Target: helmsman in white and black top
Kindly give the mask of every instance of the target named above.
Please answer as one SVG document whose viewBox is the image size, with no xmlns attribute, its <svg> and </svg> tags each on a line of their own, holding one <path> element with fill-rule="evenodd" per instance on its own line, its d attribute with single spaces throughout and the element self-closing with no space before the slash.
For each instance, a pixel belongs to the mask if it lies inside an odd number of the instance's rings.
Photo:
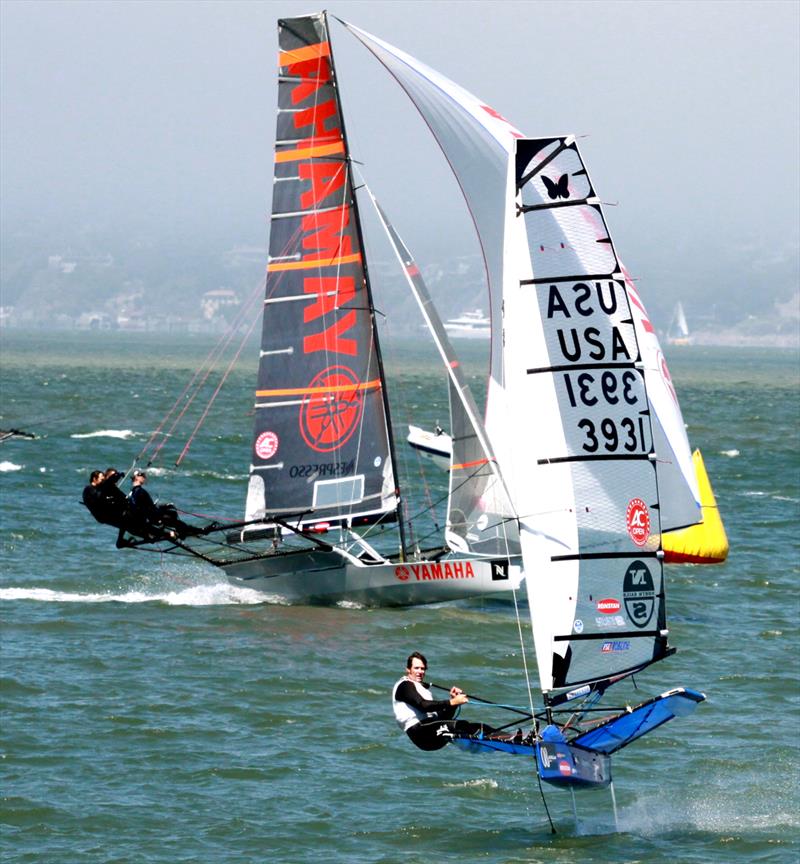
<svg viewBox="0 0 800 864">
<path fill-rule="evenodd" d="M 460 706 L 469 702 L 467 695 L 459 687 L 451 686 L 449 699 L 433 700 L 430 688 L 424 681 L 428 663 L 425 656 L 418 652 L 414 652 L 407 658 L 406 675 L 395 683 L 392 693 L 394 715 L 399 725 L 417 747 L 423 750 L 430 751 L 441 749 L 454 737 L 490 737 L 495 731 L 491 726 L 454 719 Z"/>
</svg>

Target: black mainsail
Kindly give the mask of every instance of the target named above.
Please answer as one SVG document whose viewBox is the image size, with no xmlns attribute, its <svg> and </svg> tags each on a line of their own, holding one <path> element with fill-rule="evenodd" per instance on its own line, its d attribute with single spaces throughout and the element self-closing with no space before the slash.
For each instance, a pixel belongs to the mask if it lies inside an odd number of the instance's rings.
<svg viewBox="0 0 800 864">
<path fill-rule="evenodd" d="M 302 514 L 303 523 L 354 524 L 396 517 L 398 503 L 378 339 L 374 328 L 372 299 L 362 249 L 361 232 L 325 14 L 279 21 L 279 82 L 273 194 L 265 300 L 246 520 Z"/>
</svg>

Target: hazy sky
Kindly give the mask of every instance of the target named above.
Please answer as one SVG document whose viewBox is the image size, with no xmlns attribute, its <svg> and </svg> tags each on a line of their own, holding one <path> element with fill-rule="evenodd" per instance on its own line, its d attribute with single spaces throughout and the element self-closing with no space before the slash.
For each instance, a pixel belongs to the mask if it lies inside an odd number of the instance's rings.
<svg viewBox="0 0 800 864">
<path fill-rule="evenodd" d="M 531 136 L 575 132 L 602 200 L 620 203 L 608 215 L 617 244 L 631 269 L 673 263 L 679 272 L 699 249 L 707 249 L 720 275 L 726 273 L 726 250 L 758 249 L 758 255 L 798 255 L 798 60 L 799 4 L 790 0 L 747 2 L 435 2 L 355 1 L 330 3 L 329 10 L 419 57 L 482 98 Z M 44 231 L 49 223 L 164 227 L 178 234 L 241 235 L 243 240 L 264 240 L 271 182 L 275 103 L 276 19 L 318 10 L 307 2 L 137 2 L 2 0 L 0 26 L 2 74 L 2 231 L 13 231 L 22 215 L 39 214 Z M 410 245 L 426 254 L 432 237 L 452 238 L 456 249 L 473 242 L 454 184 L 441 158 L 395 83 L 352 37 L 334 23 L 334 42 L 354 155 L 366 163 L 372 185 Z"/>
</svg>

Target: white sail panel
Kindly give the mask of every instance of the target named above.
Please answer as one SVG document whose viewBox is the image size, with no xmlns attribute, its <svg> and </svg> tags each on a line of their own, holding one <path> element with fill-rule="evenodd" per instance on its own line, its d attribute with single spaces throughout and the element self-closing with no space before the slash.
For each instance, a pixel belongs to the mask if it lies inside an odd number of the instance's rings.
<svg viewBox="0 0 800 864">
<path fill-rule="evenodd" d="M 434 134 L 458 180 L 474 220 L 486 261 L 492 323 L 492 352 L 485 424 L 499 454 L 506 448 L 500 440 L 507 410 L 502 357 L 502 300 L 506 289 L 504 268 L 515 251 L 505 244 L 505 179 L 515 140 L 523 137 L 517 128 L 477 97 L 408 54 L 354 26 L 345 24 L 384 64 L 408 93 Z M 699 490 L 692 470 L 691 455 L 680 410 L 658 340 L 632 282 L 625 277 L 657 427 L 655 437 L 660 444 L 658 468 L 659 482 L 664 490 L 663 515 L 665 530 L 699 522 Z M 577 151 L 563 148 L 560 139 L 555 139 L 526 166 L 527 172 L 537 172 L 559 150 L 558 163 L 526 186 L 526 194 L 537 195 L 541 202 L 563 200 L 561 190 L 566 182 L 573 198 L 590 198 L 588 176 Z M 573 215 L 559 218 L 557 236 L 543 235 L 541 243 L 532 249 L 539 265 L 573 276 L 583 272 L 613 272 L 602 260 L 586 260 L 592 269 L 567 274 L 570 253 L 586 236 L 603 231 L 594 206 L 586 206 L 578 219 Z"/>
<path fill-rule="evenodd" d="M 452 81 L 403 51 L 349 23 L 342 22 L 383 64 L 403 88 L 415 105 L 434 135 L 458 181 L 475 225 L 482 248 L 487 274 L 492 335 L 490 374 L 494 379 L 501 377 L 501 340 L 498 336 L 501 316 L 503 260 L 503 230 L 506 198 L 505 188 L 509 159 L 512 153 L 515 139 L 523 136 L 518 130 L 489 105 Z"/>
<path fill-rule="evenodd" d="M 655 330 L 650 320 L 644 304 L 629 273 L 622 267 L 626 290 L 630 299 L 632 316 L 637 334 L 649 397 L 652 407 L 658 460 L 657 465 L 662 502 L 661 514 L 663 530 L 666 531 L 698 523 L 702 520 L 699 488 L 693 465 L 690 446 L 675 387 Z"/>
</svg>

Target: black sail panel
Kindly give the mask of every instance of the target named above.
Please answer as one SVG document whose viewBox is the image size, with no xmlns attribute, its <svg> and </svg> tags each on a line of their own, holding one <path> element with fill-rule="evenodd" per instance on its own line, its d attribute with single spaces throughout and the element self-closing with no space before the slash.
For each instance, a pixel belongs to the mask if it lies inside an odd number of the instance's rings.
<svg viewBox="0 0 800 864">
<path fill-rule="evenodd" d="M 358 217 L 325 17 L 317 15 L 279 21 L 279 88 L 272 211 L 250 481 L 246 510 L 247 519 L 303 513 L 306 522 L 375 518 L 394 511 L 397 506 L 382 379 L 373 322 L 372 305 L 363 258 Z"/>
</svg>

